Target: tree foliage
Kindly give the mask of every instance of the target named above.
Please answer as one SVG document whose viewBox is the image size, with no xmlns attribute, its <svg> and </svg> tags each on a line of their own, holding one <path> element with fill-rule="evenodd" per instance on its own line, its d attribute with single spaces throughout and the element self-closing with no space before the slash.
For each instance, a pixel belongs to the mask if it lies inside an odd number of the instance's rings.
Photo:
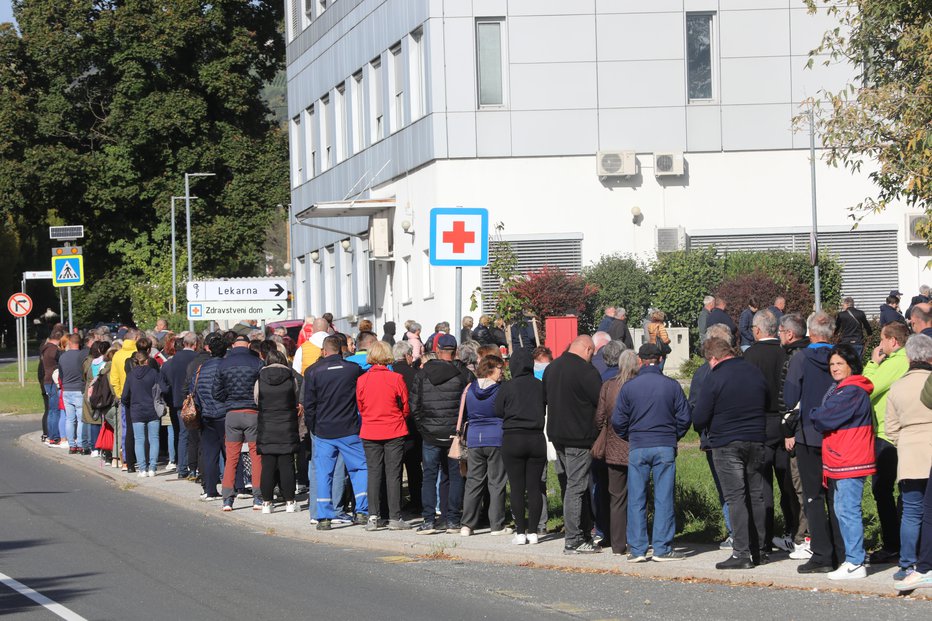
<svg viewBox="0 0 932 621">
<path fill-rule="evenodd" d="M 13 0 L 19 31 L 0 24 L 0 211 L 0 218 L 13 224 L 20 249 L 9 264 L 10 270 L 47 269 L 50 253 L 45 226 L 59 224 L 85 224 L 86 237 L 83 242 L 88 285 L 75 290 L 76 317 L 85 319 L 136 318 L 147 321 L 164 311 L 170 299 L 169 197 L 183 194 L 184 172 L 212 172 L 217 176 L 192 180 L 192 239 L 195 276 L 230 277 L 256 275 L 262 262 L 266 231 L 288 196 L 287 140 L 283 129 L 271 121 L 261 91 L 283 66 L 284 44 L 278 29 L 282 8 L 279 0 L 217 0 L 208 3 L 197 0 L 118 2 L 95 0 Z M 185 245 L 183 207 L 177 221 L 179 250 Z"/>
<path fill-rule="evenodd" d="M 594 307 L 619 306 L 624 307 L 631 318 L 643 317 L 651 301 L 651 277 L 648 265 L 634 256 L 616 253 L 602 256 L 597 262 L 584 269 L 583 275 L 586 281 L 598 288 L 598 292 L 594 299 Z M 602 316 L 595 312 L 597 318 Z"/>
<path fill-rule="evenodd" d="M 730 279 L 742 275 L 759 272 L 765 275 L 786 292 L 788 303 L 791 298 L 805 298 L 806 303 L 799 307 L 799 312 L 808 313 L 813 309 L 815 272 L 811 264 L 810 256 L 806 253 L 775 250 L 766 251 L 744 251 L 730 252 L 725 256 L 724 277 Z M 827 253 L 822 252 L 819 256 L 820 288 L 822 305 L 824 309 L 832 311 L 838 307 L 842 294 L 842 266 L 836 259 Z M 793 292 L 801 283 L 808 293 L 803 296 L 801 288 L 798 294 Z M 792 312 L 796 312 L 796 308 L 791 306 Z"/>
<path fill-rule="evenodd" d="M 899 199 L 932 213 L 932 69 L 932 35 L 928 26 L 932 20 L 932 3 L 924 0 L 806 0 L 810 12 L 825 11 L 836 18 L 838 25 L 826 32 L 819 47 L 811 52 L 810 63 L 846 63 L 855 71 L 852 83 L 837 92 L 822 91 L 819 96 L 827 110 L 817 122 L 829 163 L 843 166 L 853 171 L 866 170 L 877 191 L 853 208 L 862 212 L 880 211 Z M 932 227 L 927 225 L 918 232 L 932 240 Z"/>
<path fill-rule="evenodd" d="M 651 267 L 651 280 L 653 287 L 653 305 L 665 312 L 667 319 L 673 326 L 691 327 L 690 340 L 697 343 L 697 332 L 696 321 L 703 297 L 710 294 L 722 281 L 724 273 L 724 260 L 713 247 L 695 250 L 661 253 Z"/>
<path fill-rule="evenodd" d="M 597 295 L 598 288 L 588 283 L 581 275 L 573 274 L 559 268 L 548 266 L 524 276 L 517 280 L 512 288 L 514 293 L 523 303 L 523 308 L 533 311 L 538 318 L 566 315 L 579 315 L 584 312 L 591 299 Z"/>
<path fill-rule="evenodd" d="M 785 313 L 799 312 L 805 317 L 812 312 L 814 297 L 813 292 L 797 278 L 791 274 L 781 274 L 776 278 L 762 270 L 757 270 L 747 273 L 743 273 L 724 280 L 714 291 L 714 295 L 725 300 L 727 304 L 726 311 L 737 324 L 739 317 L 752 298 L 757 301 L 759 310 L 768 308 L 777 296 L 784 296 L 787 302 Z"/>
</svg>

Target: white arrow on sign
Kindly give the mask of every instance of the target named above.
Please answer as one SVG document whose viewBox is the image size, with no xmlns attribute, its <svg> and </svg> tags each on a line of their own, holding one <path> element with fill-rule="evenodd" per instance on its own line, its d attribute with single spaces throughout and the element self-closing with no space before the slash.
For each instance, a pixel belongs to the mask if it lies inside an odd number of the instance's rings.
<svg viewBox="0 0 932 621">
<path fill-rule="evenodd" d="M 186 284 L 187 297 L 188 301 L 240 301 L 287 300 L 288 286 L 286 279 L 238 279 L 234 280 L 219 280 L 193 281 Z"/>
<path fill-rule="evenodd" d="M 216 301 L 188 302 L 187 307 L 187 316 L 189 320 L 239 320 L 243 319 L 270 320 L 283 319 L 288 316 L 288 304 L 282 301 L 263 300 L 261 301 Z"/>
</svg>

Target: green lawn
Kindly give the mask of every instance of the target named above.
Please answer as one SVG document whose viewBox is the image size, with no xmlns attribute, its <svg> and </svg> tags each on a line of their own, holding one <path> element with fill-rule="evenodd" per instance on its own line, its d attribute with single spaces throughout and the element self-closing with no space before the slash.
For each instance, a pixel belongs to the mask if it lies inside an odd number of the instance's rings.
<svg viewBox="0 0 932 621">
<path fill-rule="evenodd" d="M 25 414 L 43 413 L 44 405 L 41 389 L 37 382 L 27 382 L 25 387 L 21 388 L 17 382 L 5 382 L 0 382 L 0 413 Z"/>
<path fill-rule="evenodd" d="M 0 382 L 18 382 L 17 364 L 14 362 L 0 365 Z M 38 360 L 27 360 L 27 367 L 26 378 L 27 382 L 31 380 L 35 381 L 37 373 Z"/>
</svg>

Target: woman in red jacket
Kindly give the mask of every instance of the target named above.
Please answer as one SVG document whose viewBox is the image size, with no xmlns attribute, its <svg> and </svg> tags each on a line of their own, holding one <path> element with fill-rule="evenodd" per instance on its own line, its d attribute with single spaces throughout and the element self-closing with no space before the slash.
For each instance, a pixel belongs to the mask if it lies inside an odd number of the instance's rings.
<svg viewBox="0 0 932 621">
<path fill-rule="evenodd" d="M 379 529 L 380 509 L 380 490 L 384 480 L 386 487 L 390 530 L 410 529 L 410 525 L 401 519 L 401 484 L 405 437 L 408 433 L 406 419 L 410 414 L 407 388 L 402 376 L 391 371 L 388 367 L 394 360 L 390 347 L 384 341 L 376 341 L 368 350 L 367 361 L 372 367 L 357 380 L 357 403 L 361 418 L 360 437 L 363 441 L 368 473 L 369 519 L 366 526 L 367 532 Z"/>
<path fill-rule="evenodd" d="M 866 577 L 861 498 L 866 477 L 876 472 L 872 410 L 870 395 L 873 390 L 872 382 L 862 375 L 861 359 L 850 345 L 839 344 L 830 351 L 829 372 L 835 382 L 819 407 L 813 409 L 810 416 L 815 428 L 823 433 L 822 457 L 823 465 L 823 484 L 829 488 L 845 550 L 845 561 L 835 570 L 826 575 L 831 580 L 857 579 Z"/>
</svg>

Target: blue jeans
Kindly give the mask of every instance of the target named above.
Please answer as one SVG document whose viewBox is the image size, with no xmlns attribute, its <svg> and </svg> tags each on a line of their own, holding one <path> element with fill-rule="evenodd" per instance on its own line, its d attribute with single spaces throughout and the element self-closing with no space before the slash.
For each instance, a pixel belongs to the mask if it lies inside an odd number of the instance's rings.
<svg viewBox="0 0 932 621">
<path fill-rule="evenodd" d="M 70 448 L 82 448 L 83 438 L 83 393 L 80 391 L 65 390 L 63 394 L 65 408 L 67 437 Z"/>
<path fill-rule="evenodd" d="M 101 428 L 102 424 L 94 424 L 84 423 L 84 448 L 90 450 L 94 450 Z"/>
<path fill-rule="evenodd" d="M 348 480 L 345 463 L 342 455 L 338 454 L 336 459 L 331 490 L 331 497 L 335 512 L 340 513 L 345 513 L 347 508 L 343 505 L 342 501 Z M 317 480 L 316 469 L 313 458 L 313 444 L 312 442 L 310 454 L 308 461 L 308 487 L 309 513 L 311 519 L 316 519 L 316 512 L 309 509 L 316 502 L 317 494 Z"/>
<path fill-rule="evenodd" d="M 59 424 L 61 412 L 59 408 L 59 391 L 56 383 L 54 383 L 44 384 L 44 388 L 49 400 L 47 426 L 49 439 L 57 441 L 61 439 L 60 428 Z"/>
<path fill-rule="evenodd" d="M 899 566 L 904 568 L 914 566 L 917 562 L 917 554 L 923 515 L 923 501 L 926 490 L 928 479 L 909 479 L 900 481 L 900 496 L 902 503 L 902 517 L 900 529 L 900 557 Z"/>
<path fill-rule="evenodd" d="M 422 449 L 423 482 L 422 487 L 422 516 L 426 523 L 435 523 L 435 510 L 438 500 L 437 478 L 440 474 L 439 490 L 440 524 L 456 527 L 461 524 L 464 493 L 464 482 L 459 469 L 459 461 L 448 457 L 449 447 L 440 447 L 423 442 Z"/>
<path fill-rule="evenodd" d="M 132 422 L 133 427 L 136 461 L 136 468 L 140 473 L 146 470 L 155 471 L 159 450 L 159 434 L 160 422 L 157 418 L 156 420 L 142 423 Z M 146 460 L 145 443 L 148 437 L 149 449 L 149 461 Z"/>
<path fill-rule="evenodd" d="M 844 544 L 845 554 L 845 561 L 856 566 L 863 565 L 865 559 L 864 540 L 863 542 L 864 533 L 862 517 L 862 499 L 863 489 L 866 477 L 856 477 L 858 478 L 837 479 L 829 481 L 835 489 L 833 505 Z"/>
<path fill-rule="evenodd" d="M 368 514 L 368 473 L 363 444 L 358 435 L 332 439 L 313 437 L 313 459 L 316 471 L 317 490 L 331 490 L 337 463 L 337 457 L 342 456 L 349 474 L 356 500 L 355 512 Z M 316 516 L 318 520 L 336 518 L 337 514 L 335 510 L 333 497 L 319 494 L 316 500 Z"/>
<path fill-rule="evenodd" d="M 631 448 L 629 455 L 628 484 L 628 514 L 627 539 L 631 553 L 637 556 L 646 555 L 648 544 L 647 503 L 648 486 L 652 475 L 654 483 L 654 518 L 652 543 L 655 557 L 664 555 L 671 551 L 676 528 L 674 506 L 675 466 L 676 449 L 672 447 Z"/>
</svg>

